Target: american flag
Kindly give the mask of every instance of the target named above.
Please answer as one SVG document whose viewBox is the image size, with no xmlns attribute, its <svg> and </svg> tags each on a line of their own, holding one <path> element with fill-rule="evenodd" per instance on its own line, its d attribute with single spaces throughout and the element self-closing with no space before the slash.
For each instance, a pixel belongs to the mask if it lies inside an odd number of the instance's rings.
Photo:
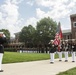
<svg viewBox="0 0 76 75">
<path fill-rule="evenodd" d="M 53 43 L 56 45 L 59 45 L 60 42 L 59 33 L 56 33 L 55 38 Z"/>
<path fill-rule="evenodd" d="M 62 33 L 61 26 L 60 25 L 60 21 L 57 27 L 57 33 L 55 34 L 55 38 L 53 43 L 56 45 L 58 45 L 58 50 L 60 50 L 61 39 L 63 38 Z"/>
</svg>

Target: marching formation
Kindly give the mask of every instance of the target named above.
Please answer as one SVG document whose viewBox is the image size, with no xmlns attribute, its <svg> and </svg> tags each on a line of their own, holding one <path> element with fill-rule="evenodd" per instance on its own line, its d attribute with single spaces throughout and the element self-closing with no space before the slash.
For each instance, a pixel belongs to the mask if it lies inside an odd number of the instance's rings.
<svg viewBox="0 0 76 75">
<path fill-rule="evenodd" d="M 71 53 L 72 57 L 72 62 L 75 62 L 75 58 L 76 46 L 76 39 L 70 39 L 68 40 L 61 40 L 61 42 L 59 46 L 54 44 L 54 40 L 51 40 L 50 44 L 49 42 L 50 46 L 50 63 L 54 63 L 54 60 L 55 52 L 57 52 L 59 56 L 59 61 L 62 61 L 62 54 L 64 53 L 65 58 L 65 62 L 68 62 L 68 53 Z"/>
</svg>

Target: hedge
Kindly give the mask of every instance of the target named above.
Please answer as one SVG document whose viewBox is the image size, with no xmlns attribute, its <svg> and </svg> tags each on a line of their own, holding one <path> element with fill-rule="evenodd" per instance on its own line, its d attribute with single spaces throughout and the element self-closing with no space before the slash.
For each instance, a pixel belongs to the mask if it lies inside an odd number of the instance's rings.
<svg viewBox="0 0 76 75">
<path fill-rule="evenodd" d="M 13 52 L 17 52 L 16 48 L 4 48 L 4 51 Z"/>
</svg>

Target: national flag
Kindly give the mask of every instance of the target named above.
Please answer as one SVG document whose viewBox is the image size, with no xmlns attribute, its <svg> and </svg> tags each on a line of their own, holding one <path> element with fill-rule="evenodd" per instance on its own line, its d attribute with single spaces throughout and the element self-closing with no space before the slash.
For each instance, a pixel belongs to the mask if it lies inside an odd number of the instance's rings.
<svg viewBox="0 0 76 75">
<path fill-rule="evenodd" d="M 59 21 L 57 28 L 57 29 L 56 33 L 57 31 L 56 35 L 58 32 L 59 38 L 60 39 L 64 38 L 63 37 L 61 27 L 60 23 Z"/>
<path fill-rule="evenodd" d="M 62 32 L 60 24 L 60 21 L 57 27 L 57 30 L 55 36 L 55 38 L 53 43 L 56 45 L 58 45 L 58 50 L 60 50 L 61 39 L 63 38 Z"/>
<path fill-rule="evenodd" d="M 59 45 L 60 41 L 60 40 L 56 38 L 56 40 L 55 38 L 53 43 L 56 45 Z"/>
</svg>

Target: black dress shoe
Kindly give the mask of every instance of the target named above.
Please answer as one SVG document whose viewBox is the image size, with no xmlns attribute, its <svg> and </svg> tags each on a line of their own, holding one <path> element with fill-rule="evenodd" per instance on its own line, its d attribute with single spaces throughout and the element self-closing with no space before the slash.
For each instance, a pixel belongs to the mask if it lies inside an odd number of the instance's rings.
<svg viewBox="0 0 76 75">
<path fill-rule="evenodd" d="M 52 64 L 54 64 L 54 62 L 49 62 Z"/>
<path fill-rule="evenodd" d="M 65 60 L 65 62 L 68 62 L 68 60 Z"/>
<path fill-rule="evenodd" d="M 76 61 L 71 61 L 74 62 Z"/>
<path fill-rule="evenodd" d="M 0 72 L 3 72 L 3 70 L 0 70 Z"/>
<path fill-rule="evenodd" d="M 61 61 L 63 60 L 58 60 Z"/>
</svg>

